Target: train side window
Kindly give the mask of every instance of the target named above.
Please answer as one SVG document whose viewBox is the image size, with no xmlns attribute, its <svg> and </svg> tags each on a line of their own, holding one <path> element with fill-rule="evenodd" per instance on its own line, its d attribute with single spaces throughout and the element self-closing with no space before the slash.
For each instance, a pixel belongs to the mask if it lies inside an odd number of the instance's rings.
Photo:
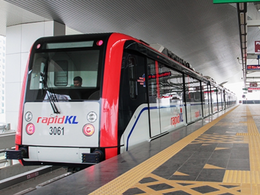
<svg viewBox="0 0 260 195">
<path fill-rule="evenodd" d="M 128 69 L 129 82 L 129 86 L 130 98 L 132 99 L 136 99 L 136 98 L 138 94 L 137 88 L 137 84 L 136 80 L 137 80 L 136 76 L 136 72 L 137 60 L 135 56 L 133 55 L 128 55 L 127 57 L 127 61 L 126 61 Z"/>
<path fill-rule="evenodd" d="M 156 81 L 156 70 L 155 61 L 151 59 L 148 58 L 147 61 L 147 65 L 148 79 L 147 86 L 148 84 L 149 101 L 151 103 L 156 103 L 157 101 L 157 87 L 158 89 L 157 85 L 158 83 Z"/>
<path fill-rule="evenodd" d="M 157 77 L 159 78 L 160 90 L 159 95 L 160 93 L 160 101 L 166 103 L 167 101 L 169 105 L 170 103 L 171 102 L 180 103 L 182 102 L 183 86 L 183 74 L 174 70 L 171 69 L 160 63 L 158 65 L 159 70 L 159 74 Z"/>
<path fill-rule="evenodd" d="M 199 102 L 203 101 L 201 99 L 201 94 L 200 81 L 189 76 L 190 75 L 185 75 L 186 91 L 186 102 Z"/>
</svg>

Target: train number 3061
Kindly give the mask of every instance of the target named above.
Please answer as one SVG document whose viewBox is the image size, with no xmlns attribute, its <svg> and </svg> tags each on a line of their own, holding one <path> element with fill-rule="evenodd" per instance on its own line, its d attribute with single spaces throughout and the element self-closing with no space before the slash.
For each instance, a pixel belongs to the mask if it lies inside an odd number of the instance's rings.
<svg viewBox="0 0 260 195">
<path fill-rule="evenodd" d="M 49 130 L 50 130 L 49 133 L 51 135 L 64 135 L 64 127 L 50 127 Z"/>
</svg>

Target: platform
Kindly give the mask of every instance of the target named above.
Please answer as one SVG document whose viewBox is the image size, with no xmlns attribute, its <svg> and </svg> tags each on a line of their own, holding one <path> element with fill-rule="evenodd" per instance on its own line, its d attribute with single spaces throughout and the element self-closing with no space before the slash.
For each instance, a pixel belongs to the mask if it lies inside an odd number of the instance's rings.
<svg viewBox="0 0 260 195">
<path fill-rule="evenodd" d="M 149 143 L 145 143 L 140 145 L 134 149 L 96 165 L 69 176 L 56 182 L 37 189 L 27 194 L 45 195 L 50 194 L 114 194 L 169 194 L 173 195 L 204 194 L 210 195 L 221 194 L 260 194 L 260 138 L 258 129 L 260 129 L 260 115 L 259 113 L 260 105 L 240 105 L 230 110 L 220 113 L 173 132 Z"/>
</svg>

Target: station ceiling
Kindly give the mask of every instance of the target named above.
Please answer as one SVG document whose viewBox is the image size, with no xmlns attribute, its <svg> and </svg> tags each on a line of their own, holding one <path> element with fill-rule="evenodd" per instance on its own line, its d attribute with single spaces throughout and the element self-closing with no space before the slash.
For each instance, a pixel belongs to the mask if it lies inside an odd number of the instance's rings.
<svg viewBox="0 0 260 195">
<path fill-rule="evenodd" d="M 213 0 L 116 0 L 54 0 L 43 0 L 39 1 L 23 0 L 0 0 L 0 26 L 11 26 L 16 24 L 54 20 L 82 33 L 119 32 L 127 34 L 151 44 L 158 43 L 164 46 L 191 64 L 195 70 L 206 76 L 210 76 L 218 83 L 226 82 L 231 83 L 242 82 L 243 75 L 242 71 L 240 41 L 237 9 L 235 4 L 213 4 Z M 254 53 L 254 41 L 260 40 L 260 31 L 258 27 L 249 27 L 247 34 L 247 49 L 248 53 Z M 247 16 L 248 20 L 260 20 L 260 12 L 258 12 L 255 3 L 248 3 Z M 255 59 L 251 59 L 246 63 L 255 65 L 259 62 Z"/>
</svg>

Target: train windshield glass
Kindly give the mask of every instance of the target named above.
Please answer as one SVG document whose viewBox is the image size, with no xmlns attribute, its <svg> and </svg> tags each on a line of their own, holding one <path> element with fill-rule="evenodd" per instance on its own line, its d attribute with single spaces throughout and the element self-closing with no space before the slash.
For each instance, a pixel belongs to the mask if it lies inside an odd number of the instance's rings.
<svg viewBox="0 0 260 195">
<path fill-rule="evenodd" d="M 63 49 L 56 49 L 61 45 L 51 45 L 48 49 L 34 54 L 33 63 L 30 67 L 28 78 L 27 94 L 26 101 L 50 101 L 48 97 L 55 94 L 57 101 L 74 101 L 93 99 L 99 99 L 99 79 L 100 50 L 96 49 L 65 49 L 61 47 Z"/>
</svg>

